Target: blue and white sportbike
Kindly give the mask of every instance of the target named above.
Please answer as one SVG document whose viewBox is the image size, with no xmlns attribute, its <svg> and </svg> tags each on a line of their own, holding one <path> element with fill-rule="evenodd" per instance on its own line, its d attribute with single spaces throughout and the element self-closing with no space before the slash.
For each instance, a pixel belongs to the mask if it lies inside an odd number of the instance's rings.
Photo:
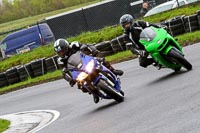
<svg viewBox="0 0 200 133">
<path fill-rule="evenodd" d="M 121 89 L 120 82 L 119 78 L 115 75 L 107 68 L 100 63 L 96 58 L 88 55 L 86 55 L 80 51 L 77 52 L 69 57 L 68 59 L 68 63 L 67 67 L 69 71 L 70 71 L 72 75 L 72 79 L 77 82 L 77 83 L 83 87 L 88 90 L 88 92 L 94 95 L 103 99 L 113 99 L 117 101 L 118 102 L 122 102 L 124 99 L 124 93 Z"/>
</svg>

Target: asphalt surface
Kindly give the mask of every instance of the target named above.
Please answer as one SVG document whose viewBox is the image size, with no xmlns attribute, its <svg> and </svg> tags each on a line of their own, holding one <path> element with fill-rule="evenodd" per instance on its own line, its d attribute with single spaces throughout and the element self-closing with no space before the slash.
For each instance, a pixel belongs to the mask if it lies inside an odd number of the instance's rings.
<svg viewBox="0 0 200 133">
<path fill-rule="evenodd" d="M 193 70 L 187 72 L 184 68 L 180 73 L 175 73 L 169 69 L 158 70 L 152 66 L 145 68 L 139 67 L 137 59 L 120 63 L 113 66 L 116 68 L 123 69 L 126 73 L 121 77 L 122 87 L 125 93 L 125 99 L 123 103 L 117 103 L 113 100 L 101 100 L 98 104 L 94 104 L 92 96 L 83 93 L 75 87 L 71 88 L 65 80 L 60 80 L 39 85 L 14 92 L 0 96 L 0 115 L 5 115 L 11 113 L 35 110 L 56 110 L 60 112 L 60 117 L 50 125 L 38 132 L 41 133 L 196 133 L 200 132 L 200 51 L 200 45 L 191 45 L 184 48 L 185 57 L 193 64 Z"/>
</svg>

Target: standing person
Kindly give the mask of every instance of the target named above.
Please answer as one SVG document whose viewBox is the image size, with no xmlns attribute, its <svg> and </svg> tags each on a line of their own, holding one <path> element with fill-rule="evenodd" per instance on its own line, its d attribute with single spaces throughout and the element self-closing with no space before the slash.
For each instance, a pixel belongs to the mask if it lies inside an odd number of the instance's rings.
<svg viewBox="0 0 200 133">
<path fill-rule="evenodd" d="M 123 28 L 125 33 L 132 44 L 131 50 L 133 54 L 139 55 L 139 62 L 140 66 L 145 67 L 154 63 L 155 67 L 157 64 L 154 60 L 153 58 L 147 58 L 149 54 L 145 49 L 143 45 L 139 42 L 140 36 L 140 34 L 144 28 L 151 26 L 153 26 L 157 28 L 161 28 L 159 26 L 151 23 L 139 20 L 138 21 L 134 21 L 132 16 L 129 14 L 124 14 L 126 15 L 121 16 L 120 20 L 120 24 Z"/>
<path fill-rule="evenodd" d="M 148 3 L 147 2 L 143 2 L 142 7 L 140 11 L 141 16 L 143 17 L 148 11 Z"/>
<path fill-rule="evenodd" d="M 71 45 L 67 40 L 60 38 L 62 39 L 57 39 L 54 44 L 54 50 L 57 54 L 59 56 L 58 60 L 58 64 L 63 68 L 62 70 L 63 78 L 67 81 L 68 81 L 71 87 L 72 87 L 77 83 L 72 78 L 71 72 L 67 69 L 68 62 L 68 58 L 72 55 L 81 50 L 82 51 L 87 54 L 97 55 L 97 51 L 95 47 L 90 47 L 89 45 L 81 44 L 80 43 L 76 41 L 71 43 Z M 117 70 L 112 67 L 109 62 L 108 62 L 104 60 L 99 59 L 99 61 L 107 65 L 104 65 L 114 73 L 114 74 L 122 76 L 123 72 L 122 70 Z M 88 92 L 87 89 L 83 88 L 83 87 L 78 85 L 78 89 L 81 89 L 84 93 Z M 96 103 L 100 102 L 99 101 L 99 97 L 93 95 L 94 101 Z"/>
</svg>

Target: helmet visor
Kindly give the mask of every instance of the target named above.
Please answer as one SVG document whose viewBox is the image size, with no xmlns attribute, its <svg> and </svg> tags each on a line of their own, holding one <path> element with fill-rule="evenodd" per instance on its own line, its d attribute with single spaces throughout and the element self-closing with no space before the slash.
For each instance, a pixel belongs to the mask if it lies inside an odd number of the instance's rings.
<svg viewBox="0 0 200 133">
<path fill-rule="evenodd" d="M 122 25 L 124 29 L 129 29 L 131 25 L 131 23 L 129 22 L 127 23 L 126 23 Z"/>
<path fill-rule="evenodd" d="M 65 51 L 63 50 L 61 50 L 57 52 L 58 56 L 63 57 L 65 56 Z"/>
</svg>

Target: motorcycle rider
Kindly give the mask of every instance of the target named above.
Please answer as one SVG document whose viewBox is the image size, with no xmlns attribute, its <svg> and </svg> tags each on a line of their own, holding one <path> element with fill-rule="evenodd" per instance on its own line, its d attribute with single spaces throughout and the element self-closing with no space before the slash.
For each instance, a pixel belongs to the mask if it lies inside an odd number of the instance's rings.
<svg viewBox="0 0 200 133">
<path fill-rule="evenodd" d="M 153 58 L 147 58 L 149 54 L 145 49 L 143 45 L 139 42 L 140 36 L 141 31 L 145 28 L 151 26 L 153 26 L 157 28 L 161 28 L 159 26 L 151 23 L 140 20 L 136 21 L 134 21 L 132 16 L 129 14 L 125 14 L 121 16 L 120 20 L 120 24 L 123 28 L 124 30 L 124 34 L 125 34 L 127 38 L 132 44 L 131 50 L 133 54 L 135 54 L 139 56 L 139 62 L 140 66 L 145 67 L 154 63 L 155 63 L 154 66 L 158 65 L 157 64 L 154 60 Z"/>
<path fill-rule="evenodd" d="M 71 72 L 67 70 L 68 58 L 72 55 L 76 53 L 77 51 L 81 51 L 88 55 L 96 56 L 97 55 L 99 51 L 93 46 L 88 45 L 79 43 L 80 42 L 75 41 L 70 44 L 67 40 L 60 38 L 61 39 L 57 39 L 54 44 L 54 50 L 57 54 L 59 56 L 58 60 L 58 64 L 63 68 L 62 71 L 63 78 L 68 81 L 71 87 L 73 87 L 73 84 L 74 86 L 76 82 L 72 79 Z M 104 58 L 100 58 L 96 57 L 97 60 L 101 62 L 102 62 L 103 65 L 109 69 L 115 74 L 120 76 L 124 73 L 123 72 L 122 70 L 117 70 L 112 67 L 109 62 L 105 61 L 105 59 Z M 78 84 L 78 89 L 81 89 L 84 93 L 88 92 L 88 90 L 79 85 Z M 100 102 L 99 101 L 99 97 L 93 95 L 94 101 L 96 103 Z"/>
</svg>

